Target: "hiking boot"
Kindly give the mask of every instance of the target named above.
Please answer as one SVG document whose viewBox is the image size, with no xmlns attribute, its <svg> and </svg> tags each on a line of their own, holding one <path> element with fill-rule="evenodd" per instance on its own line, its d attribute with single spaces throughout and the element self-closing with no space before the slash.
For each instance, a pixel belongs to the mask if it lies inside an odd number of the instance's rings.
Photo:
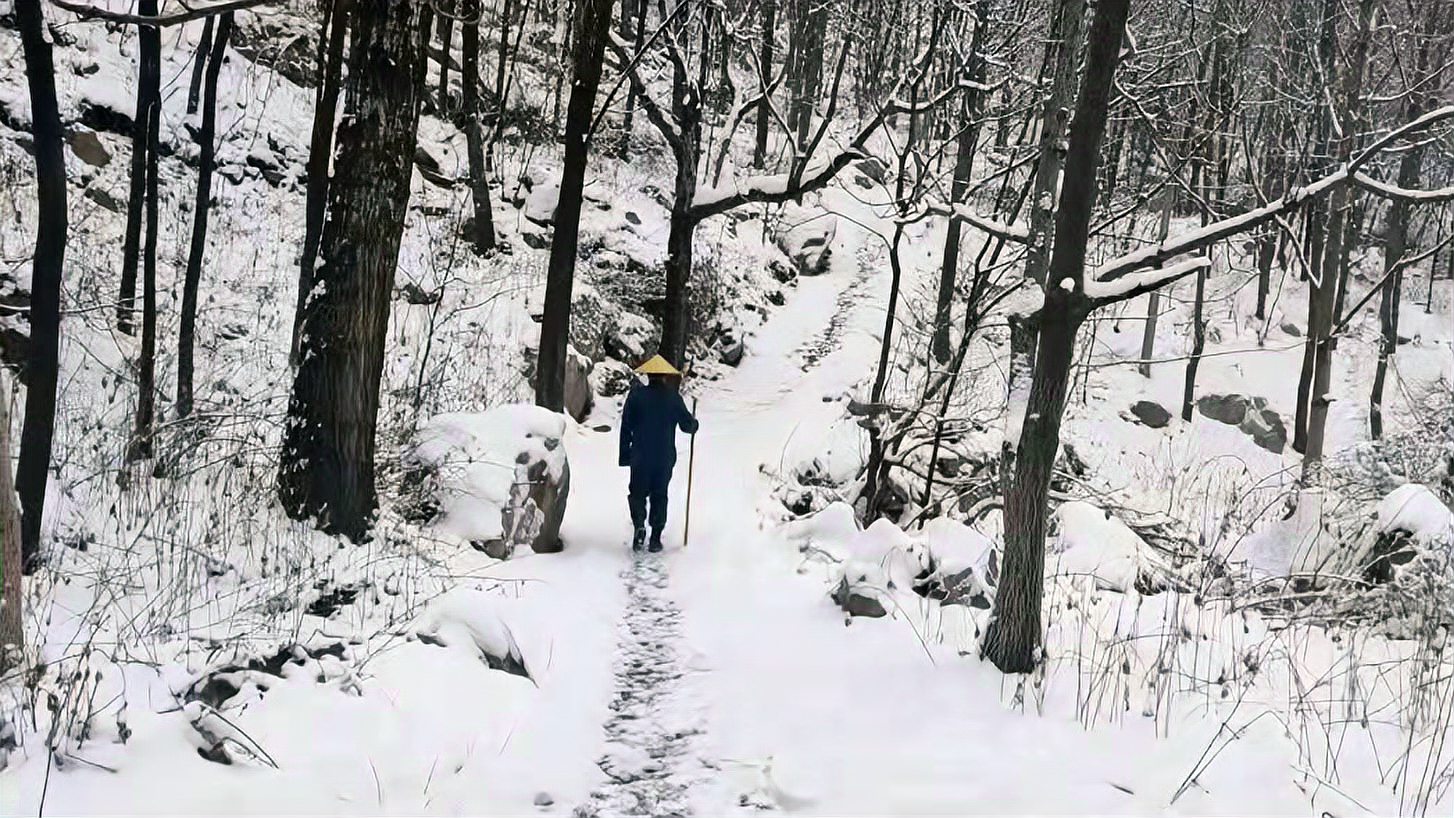
<svg viewBox="0 0 1454 818">
<path fill-rule="evenodd" d="M 647 551 L 654 553 L 661 552 L 663 548 L 659 533 L 654 532 L 647 547 Z"/>
<path fill-rule="evenodd" d="M 647 534 L 647 530 L 644 528 L 637 528 L 634 533 L 632 543 L 632 550 L 637 552 L 641 551 L 646 540 Z"/>
</svg>

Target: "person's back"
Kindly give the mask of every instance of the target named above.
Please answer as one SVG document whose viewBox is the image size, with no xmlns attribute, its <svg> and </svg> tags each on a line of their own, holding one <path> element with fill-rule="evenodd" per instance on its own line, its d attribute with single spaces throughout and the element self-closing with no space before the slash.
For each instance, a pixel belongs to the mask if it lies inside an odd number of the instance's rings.
<svg viewBox="0 0 1454 818">
<path fill-rule="evenodd" d="M 633 549 L 639 549 L 646 538 L 647 508 L 649 500 L 651 533 L 650 550 L 661 551 L 661 534 L 666 522 L 667 492 L 676 458 L 675 434 L 678 428 L 690 434 L 696 432 L 698 424 L 666 374 L 651 373 L 647 385 L 634 385 L 627 395 L 621 419 L 619 465 L 631 468 L 628 501 L 634 530 Z"/>
</svg>

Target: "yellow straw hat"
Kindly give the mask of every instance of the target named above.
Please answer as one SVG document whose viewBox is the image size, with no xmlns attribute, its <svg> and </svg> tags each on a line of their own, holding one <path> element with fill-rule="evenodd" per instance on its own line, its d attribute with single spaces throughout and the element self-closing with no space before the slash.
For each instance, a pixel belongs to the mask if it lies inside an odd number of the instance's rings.
<svg viewBox="0 0 1454 818">
<path fill-rule="evenodd" d="M 664 358 L 660 355 L 654 355 L 635 369 L 636 373 L 651 375 L 655 374 L 660 375 L 675 375 L 680 376 L 682 373 L 674 367 Z"/>
</svg>

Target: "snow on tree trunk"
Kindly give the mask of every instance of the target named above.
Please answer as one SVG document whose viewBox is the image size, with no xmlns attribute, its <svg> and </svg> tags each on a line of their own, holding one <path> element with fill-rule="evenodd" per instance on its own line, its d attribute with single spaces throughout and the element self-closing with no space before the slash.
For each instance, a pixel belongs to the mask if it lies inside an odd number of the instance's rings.
<svg viewBox="0 0 1454 818">
<path fill-rule="evenodd" d="M 328 214 L 321 241 L 321 264 L 304 306 L 298 370 L 293 383 L 279 472 L 279 495 L 285 509 L 296 519 L 315 518 L 324 529 L 357 539 L 363 537 L 375 506 L 374 457 L 379 388 L 394 276 L 409 198 L 421 94 L 419 69 L 428 32 L 418 3 L 398 0 L 359 0 L 355 7 L 347 80 L 348 113 L 338 127 L 337 152 L 343 171 L 330 183 Z"/>
</svg>

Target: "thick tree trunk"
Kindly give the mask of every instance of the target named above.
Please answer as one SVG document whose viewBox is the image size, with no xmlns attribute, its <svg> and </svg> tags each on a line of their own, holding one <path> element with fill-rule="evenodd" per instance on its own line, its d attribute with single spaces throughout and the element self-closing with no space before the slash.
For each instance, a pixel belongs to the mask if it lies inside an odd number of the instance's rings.
<svg viewBox="0 0 1454 818">
<path fill-rule="evenodd" d="M 798 145 L 807 145 L 821 82 L 823 63 L 823 42 L 826 35 L 827 3 L 822 0 L 806 0 L 808 8 L 802 30 L 805 38 L 798 51 L 799 79 L 795 101 L 796 115 L 794 123 Z"/>
<path fill-rule="evenodd" d="M 465 0 L 463 7 L 462 55 L 461 69 L 463 122 L 465 131 L 474 220 L 471 241 L 478 252 L 485 252 L 493 249 L 497 244 L 488 182 L 484 143 L 480 119 L 478 64 L 480 0 Z"/>
<path fill-rule="evenodd" d="M 937 295 L 934 330 L 931 347 L 933 359 L 941 364 L 949 361 L 951 354 L 950 325 L 960 248 L 961 222 L 957 219 L 951 219 L 947 227 Z M 951 190 L 951 201 L 958 203 L 964 198 L 971 177 L 980 128 L 979 115 L 982 92 L 968 88 L 962 93 L 960 130 L 956 148 L 956 161 Z M 987 10 L 985 1 L 975 5 L 974 31 L 970 43 L 970 61 L 969 76 L 972 82 L 983 84 L 985 72 L 980 53 L 982 47 Z"/>
<path fill-rule="evenodd" d="M 145 211 L 149 134 L 147 128 L 151 108 L 160 103 L 160 80 L 159 31 L 151 27 L 140 27 L 138 36 L 140 56 L 136 112 L 133 124 L 127 219 L 123 242 L 123 257 L 117 319 L 118 331 L 128 335 L 134 334 L 136 287 Z M 137 10 L 140 15 L 156 15 L 158 6 L 157 0 L 139 0 Z"/>
<path fill-rule="evenodd" d="M 285 509 L 295 519 L 315 518 L 324 530 L 359 540 L 366 534 L 376 502 L 374 479 L 375 435 L 382 365 L 394 276 L 409 198 L 421 98 L 425 91 L 417 79 L 428 39 L 427 16 L 411 0 L 356 0 L 346 81 L 348 112 L 338 127 L 336 149 L 341 172 L 330 185 L 317 279 L 320 285 L 306 299 L 303 313 L 300 362 L 293 384 L 279 472 L 279 497 Z"/>
<path fill-rule="evenodd" d="M 342 78 L 342 69 L 353 0 L 332 0 L 321 36 L 326 42 L 326 49 L 321 50 L 320 81 L 315 100 L 315 107 L 306 172 L 305 229 L 290 350 L 290 360 L 296 367 L 304 307 L 313 286 L 319 243 L 322 234 L 327 205 L 335 121 Z"/>
<path fill-rule="evenodd" d="M 206 18 L 203 31 L 194 60 L 188 94 L 187 111 L 189 115 L 196 113 L 200 101 L 204 71 L 208 53 L 210 52 L 215 22 L 214 17 L 210 16 Z"/>
<path fill-rule="evenodd" d="M 1045 304 L 1039 314 L 1039 341 L 1035 369 L 1015 459 L 1015 478 L 1005 500 L 1005 544 L 1003 566 L 990 623 L 981 650 L 1004 673 L 1020 673 L 1033 671 L 1040 642 L 1045 528 L 1048 496 L 1078 329 L 1089 310 L 1083 284 L 1087 238 L 1096 198 L 1096 180 L 1112 85 L 1124 36 L 1129 0 L 1100 0 L 1090 29 L 1084 75 L 1069 134 L 1065 175 L 1056 219 L 1054 250 L 1046 281 Z"/>
<path fill-rule="evenodd" d="M 232 24 L 232 12 L 219 15 L 206 70 L 201 129 L 198 180 L 194 210 L 194 220 L 182 299 L 178 348 L 176 410 L 179 418 L 190 416 L 193 406 L 193 381 L 196 313 L 202 265 L 205 252 L 212 179 L 215 162 L 215 135 L 217 87 Z"/>
<path fill-rule="evenodd" d="M 547 274 L 537 371 L 536 403 L 559 413 L 564 407 L 566 349 L 569 336 L 572 291 L 584 181 L 589 148 L 588 137 L 603 64 L 605 40 L 609 37 L 613 0 L 577 0 L 573 64 L 573 78 L 565 128 L 565 155 L 558 202 L 555 212 L 551 250 Z"/>
<path fill-rule="evenodd" d="M 1190 422 L 1193 415 L 1196 380 L 1205 345 L 1206 335 L 1205 305 L 1207 274 L 1207 268 L 1203 267 L 1197 270 L 1196 275 L 1192 322 L 1192 346 L 1185 371 L 1181 416 L 1183 421 Z M 1194 161 L 1192 189 L 1196 190 L 1200 187 L 1205 171 L 1199 159 Z M 1203 227 L 1207 224 L 1209 216 L 1204 207 L 1201 214 L 1201 223 Z M 1203 254 L 1210 256 L 1209 248 Z"/>
<path fill-rule="evenodd" d="M 54 433 L 60 323 L 60 299 L 68 223 L 66 174 L 51 47 L 45 35 L 45 21 L 40 0 L 16 0 L 14 7 L 22 42 L 31 107 L 36 171 L 38 224 L 31 275 L 30 339 L 26 369 L 26 400 L 16 479 L 22 511 L 23 562 L 6 562 L 13 567 L 20 563 L 27 574 L 38 566 L 44 506 Z M 3 469 L 11 468 L 6 458 Z"/>
<path fill-rule="evenodd" d="M 637 91 L 635 83 L 628 83 L 619 152 L 621 156 L 626 156 L 628 151 L 633 127 L 633 117 L 637 102 Z M 646 16 L 648 4 L 647 0 L 639 0 L 636 11 L 633 54 L 640 54 L 645 45 Z"/>
<path fill-rule="evenodd" d="M 759 88 L 762 98 L 757 105 L 755 117 L 756 126 L 753 159 L 753 167 L 759 169 L 764 168 L 771 115 L 771 103 L 768 92 L 772 74 L 774 47 L 774 35 L 776 27 L 777 0 L 763 0 L 761 8 L 762 14 L 762 39 L 760 55 L 760 67 Z"/>
</svg>

